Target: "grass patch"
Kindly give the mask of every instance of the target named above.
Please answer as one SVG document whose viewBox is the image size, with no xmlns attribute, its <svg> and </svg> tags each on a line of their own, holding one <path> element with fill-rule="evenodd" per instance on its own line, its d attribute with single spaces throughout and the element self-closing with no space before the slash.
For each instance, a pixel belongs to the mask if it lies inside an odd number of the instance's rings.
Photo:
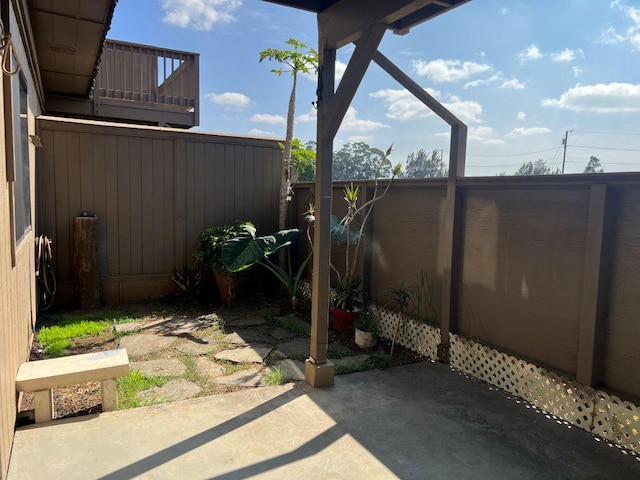
<svg viewBox="0 0 640 480">
<path fill-rule="evenodd" d="M 207 382 L 198 369 L 194 356 L 190 355 L 181 359 L 186 367 L 186 371 L 181 377 L 192 382 L 196 383 L 201 387 L 205 386 Z"/>
<path fill-rule="evenodd" d="M 392 359 L 389 355 L 383 354 L 373 354 L 367 360 L 355 364 L 339 366 L 336 367 L 336 375 L 343 375 L 358 372 L 377 369 L 386 369 L 391 365 Z"/>
<path fill-rule="evenodd" d="M 73 346 L 71 339 L 75 338 L 91 336 L 100 334 L 113 325 L 107 320 L 94 321 L 86 320 L 76 320 L 74 321 L 67 321 L 63 324 L 54 326 L 44 327 L 40 330 L 37 337 L 38 341 L 43 347 L 48 356 L 53 357 L 59 357 L 63 355 L 65 350 Z"/>
<path fill-rule="evenodd" d="M 225 369 L 225 376 L 233 374 L 239 371 L 246 370 L 252 368 L 252 365 L 248 363 L 236 363 L 228 361 L 221 361 L 219 362 Z"/>
<path fill-rule="evenodd" d="M 168 379 L 162 376 L 147 376 L 136 370 L 132 370 L 127 376 L 118 379 L 118 409 L 128 409 L 143 406 L 154 402 L 146 402 L 139 398 L 138 393 L 151 388 L 161 386 L 167 383 Z"/>
<path fill-rule="evenodd" d="M 272 367 L 268 368 L 266 374 L 264 375 L 266 383 L 271 386 L 276 386 L 281 385 L 285 383 L 284 373 L 280 367 Z"/>
<path fill-rule="evenodd" d="M 290 316 L 283 317 L 279 319 L 279 323 L 283 328 L 292 332 L 298 335 L 306 335 L 309 327 L 301 320 L 293 315 L 288 315 Z"/>
</svg>

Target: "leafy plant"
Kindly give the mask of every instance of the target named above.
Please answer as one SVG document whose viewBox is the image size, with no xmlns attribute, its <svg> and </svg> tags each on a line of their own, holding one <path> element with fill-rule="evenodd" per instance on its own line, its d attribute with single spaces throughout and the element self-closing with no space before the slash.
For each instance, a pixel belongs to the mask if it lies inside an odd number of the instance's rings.
<svg viewBox="0 0 640 480">
<path fill-rule="evenodd" d="M 155 387 L 161 386 L 167 383 L 168 379 L 162 376 L 147 376 L 136 370 L 132 370 L 128 375 L 117 380 L 118 396 L 118 409 L 126 409 L 139 407 L 153 402 L 146 402 L 140 399 L 138 394 L 143 391 Z"/>
<path fill-rule="evenodd" d="M 365 307 L 359 314 L 355 322 L 355 328 L 364 332 L 378 333 L 379 325 L 379 320 L 377 314 L 369 307 Z"/>
<path fill-rule="evenodd" d="M 400 327 L 403 323 L 405 314 L 410 304 L 412 298 L 414 297 L 416 289 L 415 285 L 406 286 L 406 280 L 403 280 L 399 287 L 390 287 L 387 291 L 391 293 L 393 297 L 393 301 L 398 308 L 398 319 L 395 327 L 390 351 L 390 355 L 393 355 L 396 340 Z"/>
<path fill-rule="evenodd" d="M 177 285 L 180 294 L 189 300 L 196 300 L 200 293 L 202 278 L 202 271 L 192 274 L 185 268 L 182 274 L 176 270 L 170 279 Z"/>
<path fill-rule="evenodd" d="M 294 276 L 291 261 L 291 255 L 287 254 L 287 270 L 269 260 L 269 255 L 286 248 L 289 254 L 288 248 L 302 233 L 300 229 L 283 230 L 267 236 L 256 237 L 256 230 L 253 226 L 245 225 L 236 236 L 228 240 L 222 248 L 222 256 L 225 267 L 231 272 L 241 271 L 257 263 L 268 269 L 286 288 L 291 300 L 293 310 L 295 311 L 298 302 L 297 295 L 298 288 L 307 264 L 311 258 L 312 253 L 303 261 Z"/>
<path fill-rule="evenodd" d="M 280 367 L 273 367 L 268 369 L 265 375 L 265 380 L 268 385 L 272 386 L 276 386 L 281 385 L 285 383 L 284 373 Z"/>
<path fill-rule="evenodd" d="M 245 221 L 237 221 L 232 224 L 227 224 L 211 227 L 199 233 L 197 239 L 197 248 L 193 255 L 196 261 L 203 267 L 211 269 L 220 272 L 224 272 L 228 271 L 225 267 L 222 257 L 222 248 L 225 242 L 237 235 L 240 230 L 247 225 L 253 227 L 252 223 Z"/>
</svg>

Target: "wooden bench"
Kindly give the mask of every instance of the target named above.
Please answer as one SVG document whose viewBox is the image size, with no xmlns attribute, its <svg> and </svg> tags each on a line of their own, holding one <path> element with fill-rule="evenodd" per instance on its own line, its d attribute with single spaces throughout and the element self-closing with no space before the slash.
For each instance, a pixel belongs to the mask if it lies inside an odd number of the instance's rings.
<svg viewBox="0 0 640 480">
<path fill-rule="evenodd" d="M 129 361 L 126 349 L 112 350 L 23 363 L 19 368 L 16 379 L 16 389 L 21 392 L 34 392 L 34 410 L 36 423 L 52 420 L 54 415 L 52 389 L 83 383 L 95 381 L 102 381 L 102 411 L 116 410 L 117 406 L 117 386 L 116 379 L 129 373 Z"/>
</svg>

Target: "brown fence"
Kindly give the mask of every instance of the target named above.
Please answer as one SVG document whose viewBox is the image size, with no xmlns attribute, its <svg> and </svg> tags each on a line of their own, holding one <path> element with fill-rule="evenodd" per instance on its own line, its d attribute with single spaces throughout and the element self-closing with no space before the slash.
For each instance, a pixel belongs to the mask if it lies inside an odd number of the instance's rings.
<svg viewBox="0 0 640 480">
<path fill-rule="evenodd" d="M 640 238 L 640 175 L 605 174 L 538 178 L 517 177 L 457 180 L 462 202 L 459 234 L 460 244 L 455 259 L 459 266 L 453 290 L 454 306 L 452 331 L 595 386 L 601 386 L 632 399 L 640 398 Z M 398 180 L 384 199 L 375 205 L 367 258 L 362 263 L 368 272 L 371 295 L 381 304 L 391 301 L 387 287 L 417 283 L 423 271 L 431 282 L 435 324 L 439 324 L 442 289 L 446 180 Z M 307 207 L 306 200 L 313 185 L 297 186 L 298 212 L 302 213 Z M 341 207 L 340 185 L 334 191 L 334 211 Z M 597 247 L 599 238 L 604 241 L 601 251 Z M 596 371 L 589 377 L 590 367 Z"/>
<path fill-rule="evenodd" d="M 37 201 L 39 231 L 53 238 L 55 264 L 59 284 L 57 300 L 66 304 L 73 298 L 72 231 L 73 218 L 85 212 L 97 215 L 99 228 L 99 262 L 103 299 L 107 303 L 116 303 L 165 294 L 174 290 L 170 277 L 174 270 L 196 269 L 192 258 L 197 232 L 210 226 L 245 219 L 253 221 L 260 232 L 277 229 L 280 151 L 277 141 L 190 132 L 181 130 L 42 117 L 38 122 L 43 148 L 39 150 Z"/>
</svg>

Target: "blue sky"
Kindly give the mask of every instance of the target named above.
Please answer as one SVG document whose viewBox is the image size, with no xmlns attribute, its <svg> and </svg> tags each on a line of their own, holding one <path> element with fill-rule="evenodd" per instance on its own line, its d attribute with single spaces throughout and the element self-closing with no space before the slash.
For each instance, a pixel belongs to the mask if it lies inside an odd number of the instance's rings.
<svg viewBox="0 0 640 480">
<path fill-rule="evenodd" d="M 592 154 L 600 158 L 606 172 L 640 170 L 640 2 L 636 0 L 538 0 L 475 0 L 414 28 L 404 37 L 387 32 L 379 50 L 469 125 L 467 176 L 512 174 L 523 162 L 542 158 L 555 167 L 562 165 L 561 139 L 569 129 L 566 173 L 581 172 Z M 315 48 L 318 39 L 315 15 L 258 0 L 119 0 L 108 38 L 200 53 L 201 130 L 282 138 L 285 130 L 284 120 L 291 85 L 289 77 L 275 77 L 268 64 L 258 62 L 258 52 L 267 47 L 284 48 L 284 42 L 291 36 Z M 364 141 L 383 150 L 394 143 L 393 161 L 403 161 L 411 151 L 441 149 L 448 155 L 449 138 L 447 125 L 428 112 L 379 67 L 371 65 L 336 138 L 336 149 L 346 142 Z M 315 139 L 315 121 L 311 104 L 315 99 L 315 79 L 305 77 L 299 82 L 295 136 L 304 141 Z M 338 51 L 338 72 L 347 64 L 353 47 L 348 45 Z"/>
</svg>

